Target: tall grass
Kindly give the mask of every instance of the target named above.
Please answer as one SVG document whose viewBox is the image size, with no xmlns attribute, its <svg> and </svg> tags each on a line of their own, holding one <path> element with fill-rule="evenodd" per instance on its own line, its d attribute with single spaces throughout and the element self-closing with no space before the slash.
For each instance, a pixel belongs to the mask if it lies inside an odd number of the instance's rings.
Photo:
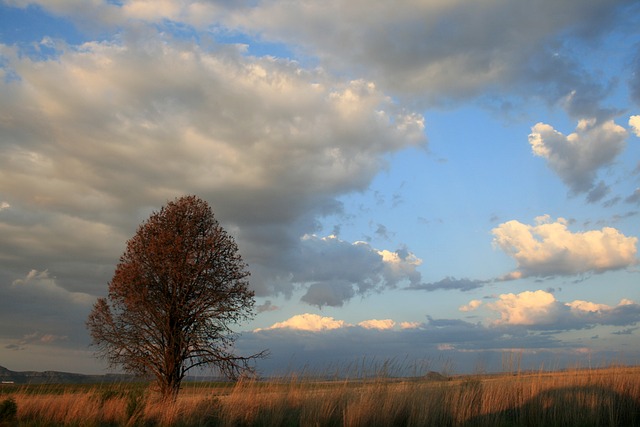
<svg viewBox="0 0 640 427">
<path fill-rule="evenodd" d="M 565 426 L 570 425 L 593 426 L 640 426 L 640 367 L 612 367 L 604 369 L 578 369 L 570 371 L 461 376 L 438 380 L 424 378 L 396 379 L 385 376 L 369 379 L 335 380 L 330 381 L 294 376 L 268 381 L 245 380 L 232 384 L 187 384 L 174 404 L 163 403 L 152 387 L 128 384 L 113 386 L 78 387 L 68 386 L 24 386 L 1 390 L 3 397 L 14 399 L 17 406 L 17 419 L 10 425 L 27 426 L 67 425 L 82 426 L 134 425 L 221 426 L 498 426 Z"/>
</svg>

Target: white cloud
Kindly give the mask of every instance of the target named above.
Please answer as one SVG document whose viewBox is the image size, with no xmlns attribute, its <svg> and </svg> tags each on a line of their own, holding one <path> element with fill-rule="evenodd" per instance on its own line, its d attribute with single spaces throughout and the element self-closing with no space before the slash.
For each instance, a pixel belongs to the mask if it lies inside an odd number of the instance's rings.
<svg viewBox="0 0 640 427">
<path fill-rule="evenodd" d="M 400 323 L 401 330 L 402 329 L 416 329 L 420 327 L 421 327 L 422 323 L 420 322 L 412 322 L 404 321 Z"/>
<path fill-rule="evenodd" d="M 385 330 L 392 329 L 396 326 L 396 322 L 390 319 L 384 319 L 380 320 L 376 319 L 372 319 L 370 320 L 366 320 L 358 323 L 358 327 L 359 326 L 366 329 L 370 329 Z"/>
<path fill-rule="evenodd" d="M 181 10 L 180 4 L 172 0 L 133 0 L 123 3 L 122 10 L 123 14 L 130 18 L 155 22 L 167 19 L 177 20 L 180 18 L 179 14 Z"/>
<path fill-rule="evenodd" d="M 460 307 L 459 306 L 459 311 L 466 312 L 472 311 L 476 309 L 482 305 L 482 301 L 480 300 L 472 300 L 467 304 Z"/>
<path fill-rule="evenodd" d="M 574 233 L 567 229 L 567 221 L 560 217 L 553 223 L 549 215 L 536 218 L 536 225 L 523 224 L 515 220 L 506 222 L 491 230 L 494 236 L 493 244 L 515 260 L 517 264 L 517 270 L 505 276 L 504 279 L 514 279 L 531 276 L 573 275 L 588 272 L 600 273 L 605 271 L 626 268 L 636 263 L 637 237 L 627 237 L 615 228 L 605 227 L 601 229 Z"/>
<path fill-rule="evenodd" d="M 545 158 L 550 168 L 557 174 L 573 193 L 581 193 L 594 190 L 598 170 L 610 164 L 625 149 L 626 130 L 612 121 L 598 122 L 593 118 L 592 120 L 580 120 L 575 132 L 566 136 L 556 130 L 551 126 L 543 123 L 539 123 L 532 127 L 532 132 L 529 136 L 529 142 L 535 155 Z M 607 194 L 600 189 L 599 194 Z"/>
<path fill-rule="evenodd" d="M 636 136 L 640 137 L 640 115 L 635 115 L 630 117 L 628 123 L 631 128 L 633 132 Z"/>
<path fill-rule="evenodd" d="M 580 300 L 576 300 L 565 304 L 569 307 L 574 311 L 591 312 L 599 312 L 609 310 L 612 308 L 607 305 L 603 304 L 599 304 L 591 302 Z"/>
<path fill-rule="evenodd" d="M 355 326 L 342 320 L 338 320 L 331 317 L 326 317 L 315 314 L 305 313 L 300 315 L 296 315 L 282 322 L 278 322 L 267 328 L 259 328 L 254 331 L 259 331 L 279 329 L 286 329 L 316 332 L 346 328 Z M 395 328 L 397 324 L 393 319 L 370 319 L 359 322 L 356 326 L 366 330 L 390 330 Z M 404 322 L 400 325 L 404 329 L 410 329 L 419 327 L 420 323 Z"/>
<path fill-rule="evenodd" d="M 497 323 L 502 324 L 521 325 L 545 324 L 554 322 L 557 316 L 558 305 L 553 294 L 540 290 L 532 292 L 526 291 L 516 295 L 512 293 L 499 295 L 499 300 L 485 305 L 490 309 L 499 312 L 501 316 Z"/>
<path fill-rule="evenodd" d="M 4 201 L 3 201 L 1 202 L 0 203 L 0 211 L 7 209 L 11 207 L 10 204 Z"/>
<path fill-rule="evenodd" d="M 342 328 L 350 325 L 342 320 L 337 320 L 332 317 L 325 317 L 315 314 L 305 313 L 300 315 L 296 315 L 285 321 L 276 323 L 265 330 L 281 329 L 289 329 L 315 332 Z M 256 331 L 264 330 L 265 329 L 257 329 Z"/>
<path fill-rule="evenodd" d="M 485 304 L 487 308 L 498 313 L 501 317 L 493 323 L 498 326 L 504 325 L 525 326 L 529 328 L 541 330 L 558 330 L 581 329 L 589 328 L 597 324 L 620 325 L 631 325 L 640 321 L 640 305 L 628 299 L 621 300 L 619 304 L 615 306 L 581 300 L 576 300 L 565 303 L 558 301 L 551 293 L 541 290 L 522 292 L 518 294 L 501 294 L 496 301 Z"/>
</svg>

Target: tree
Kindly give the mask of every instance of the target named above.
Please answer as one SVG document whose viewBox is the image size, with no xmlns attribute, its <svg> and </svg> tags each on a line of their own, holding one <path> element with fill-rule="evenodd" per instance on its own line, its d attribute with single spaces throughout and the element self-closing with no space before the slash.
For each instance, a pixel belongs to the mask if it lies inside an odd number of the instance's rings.
<svg viewBox="0 0 640 427">
<path fill-rule="evenodd" d="M 254 293 L 249 289 L 248 272 L 233 238 L 220 226 L 208 204 L 195 196 L 185 196 L 170 202 L 141 224 L 133 238 L 129 240 L 109 285 L 108 298 L 98 298 L 86 322 L 100 356 L 108 360 L 111 366 L 121 366 L 125 371 L 141 375 L 152 375 L 156 379 L 163 397 L 176 399 L 181 382 L 189 370 L 204 365 L 212 365 L 231 378 L 251 369 L 249 362 L 253 359 L 264 356 L 265 352 L 246 357 L 233 355 L 233 346 L 236 336 L 229 326 L 253 317 Z"/>
</svg>

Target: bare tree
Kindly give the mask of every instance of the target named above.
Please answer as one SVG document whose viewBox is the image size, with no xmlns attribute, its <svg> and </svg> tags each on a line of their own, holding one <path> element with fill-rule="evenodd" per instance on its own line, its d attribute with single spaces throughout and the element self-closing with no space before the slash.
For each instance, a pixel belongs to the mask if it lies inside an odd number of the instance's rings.
<svg viewBox="0 0 640 427">
<path fill-rule="evenodd" d="M 229 326 L 253 317 L 254 293 L 249 289 L 248 272 L 233 238 L 220 226 L 206 202 L 194 196 L 186 196 L 169 203 L 140 226 L 133 238 L 129 240 L 109 286 L 108 298 L 99 298 L 88 318 L 87 325 L 100 356 L 108 360 L 111 366 L 120 366 L 126 371 L 141 375 L 154 375 L 164 398 L 176 398 L 181 382 L 190 369 L 205 365 L 212 365 L 231 378 L 251 369 L 250 360 L 264 356 L 265 352 L 245 357 L 233 355 L 233 346 L 236 336 Z"/>
</svg>

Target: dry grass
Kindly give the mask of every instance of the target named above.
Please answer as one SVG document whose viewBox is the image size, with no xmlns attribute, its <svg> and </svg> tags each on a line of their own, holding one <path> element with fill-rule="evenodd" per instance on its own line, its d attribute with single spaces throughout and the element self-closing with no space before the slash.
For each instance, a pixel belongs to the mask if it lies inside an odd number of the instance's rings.
<svg viewBox="0 0 640 427">
<path fill-rule="evenodd" d="M 228 386 L 212 384 L 187 385 L 175 403 L 162 403 L 152 388 L 128 385 L 84 387 L 62 386 L 27 386 L 0 390 L 0 399 L 13 398 L 17 404 L 17 426 L 67 425 L 82 426 L 134 425 L 223 426 L 515 426 L 565 426 L 569 425 L 596 426 L 640 426 L 640 367 L 613 367 L 607 369 L 492 375 L 460 376 L 444 381 L 432 381 L 421 379 L 386 379 L 334 381 L 317 381 L 293 377 L 275 381 L 244 381 Z"/>
</svg>

